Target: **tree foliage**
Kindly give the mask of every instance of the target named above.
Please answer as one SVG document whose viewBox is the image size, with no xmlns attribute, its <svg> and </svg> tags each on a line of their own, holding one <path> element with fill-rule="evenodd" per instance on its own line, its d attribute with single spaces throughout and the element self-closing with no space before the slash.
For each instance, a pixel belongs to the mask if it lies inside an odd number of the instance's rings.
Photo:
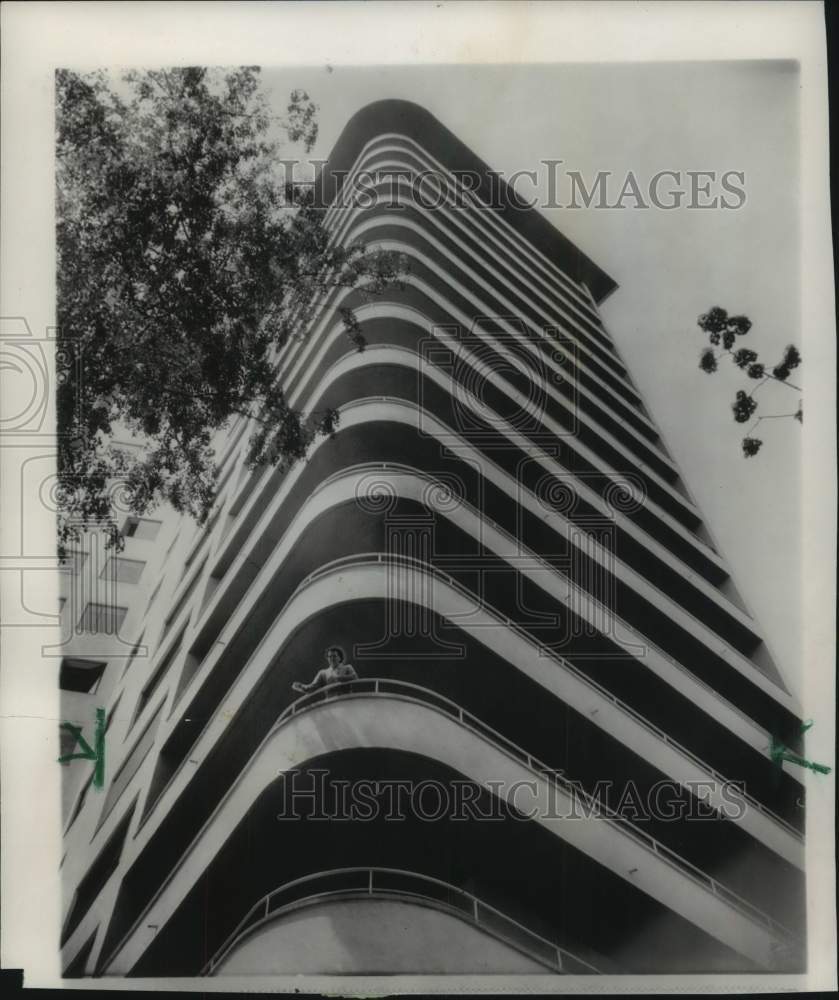
<svg viewBox="0 0 839 1000">
<path fill-rule="evenodd" d="M 758 401 L 755 397 L 756 391 L 769 382 L 782 384 L 800 393 L 800 387 L 791 384 L 788 380 L 791 373 L 801 362 L 801 354 L 793 344 L 787 346 L 780 362 L 773 367 L 771 373 L 767 372 L 767 366 L 759 360 L 758 353 L 752 349 L 740 347 L 734 350 L 737 339 L 749 333 L 753 323 L 744 315 L 729 316 L 726 310 L 716 305 L 706 313 L 699 316 L 697 321 L 699 326 L 707 336 L 709 345 L 700 352 L 699 368 L 707 374 L 718 372 L 720 359 L 727 356 L 746 377 L 759 383 L 749 391 L 738 390 L 731 408 L 736 423 L 747 423 L 758 409 Z M 791 417 L 803 423 L 803 406 L 800 400 L 797 410 L 793 413 L 765 414 L 758 417 L 742 440 L 741 445 L 744 457 L 752 457 L 758 453 L 763 443 L 761 439 L 751 436 L 751 432 L 763 420 Z"/>
<path fill-rule="evenodd" d="M 329 411 L 305 416 L 290 407 L 275 375 L 274 357 L 291 336 L 303 336 L 315 311 L 333 290 L 356 287 L 373 296 L 401 278 L 406 266 L 403 257 L 357 244 L 342 247 L 331 240 L 308 189 L 288 184 L 279 173 L 277 134 L 310 150 L 317 133 L 316 108 L 303 91 L 293 91 L 284 116 L 274 115 L 259 88 L 258 67 L 242 67 L 229 72 L 184 68 L 127 74 L 118 85 L 103 74 L 57 73 L 57 229 L 59 353 L 72 358 L 58 387 L 60 548 L 89 522 L 112 519 L 113 482 L 120 481 L 132 512 L 142 514 L 164 501 L 202 521 L 215 500 L 216 468 L 212 440 L 238 413 L 254 418 L 257 429 L 249 441 L 249 463 L 290 463 L 302 457 L 316 435 L 333 431 L 338 415 Z M 143 438 L 143 449 L 126 451 L 113 444 L 117 425 Z M 350 310 L 341 311 L 349 337 L 361 348 L 364 339 Z"/>
</svg>

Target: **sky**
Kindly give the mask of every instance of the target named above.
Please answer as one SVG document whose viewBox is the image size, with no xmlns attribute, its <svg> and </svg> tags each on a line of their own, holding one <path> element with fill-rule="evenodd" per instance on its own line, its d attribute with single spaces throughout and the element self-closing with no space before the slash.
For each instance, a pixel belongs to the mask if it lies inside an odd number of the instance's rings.
<svg viewBox="0 0 839 1000">
<path fill-rule="evenodd" d="M 794 61 L 755 60 L 746 62 L 598 63 L 574 64 L 263 68 L 262 81 L 274 107 L 284 110 L 290 90 L 303 87 L 318 105 L 319 137 L 311 157 L 326 157 L 350 116 L 368 103 L 388 97 L 415 101 L 433 114 L 491 167 L 505 175 L 538 168 L 536 182 L 523 176 L 517 185 L 523 197 L 547 200 L 548 168 L 538 167 L 543 160 L 559 160 L 559 203 L 569 204 L 568 172 L 578 170 L 590 188 L 598 171 L 610 171 L 607 202 L 613 205 L 630 170 L 647 202 L 650 181 L 660 170 L 682 171 L 681 186 L 689 191 L 688 171 L 743 171 L 744 203 L 737 209 L 676 207 L 638 209 L 632 196 L 623 200 L 624 208 L 543 207 L 544 215 L 619 284 L 602 306 L 602 316 L 704 517 L 793 694 L 801 693 L 801 427 L 790 418 L 762 422 L 763 449 L 755 458 L 743 459 L 739 444 L 746 426 L 734 423 L 729 406 L 742 382 L 728 362 L 712 377 L 697 368 L 703 337 L 695 318 L 714 304 L 750 317 L 754 326 L 742 343 L 774 365 L 787 343 L 802 344 L 799 291 L 799 69 Z M 760 390 L 761 413 L 792 413 L 801 394 L 771 383 Z M 806 358 L 791 380 L 801 385 Z M 676 182 L 662 181 L 662 197 Z"/>
</svg>

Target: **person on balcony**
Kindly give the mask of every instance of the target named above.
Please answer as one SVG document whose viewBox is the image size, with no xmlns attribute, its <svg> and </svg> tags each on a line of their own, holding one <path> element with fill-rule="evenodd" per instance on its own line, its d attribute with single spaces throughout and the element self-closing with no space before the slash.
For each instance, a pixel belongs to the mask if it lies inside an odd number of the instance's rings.
<svg viewBox="0 0 839 1000">
<path fill-rule="evenodd" d="M 348 682 L 359 678 L 352 664 L 346 662 L 346 656 L 342 647 L 333 645 L 324 650 L 328 666 L 318 671 L 312 681 L 307 684 L 297 681 L 292 684 L 292 689 L 299 693 L 305 693 L 331 684 Z"/>
</svg>

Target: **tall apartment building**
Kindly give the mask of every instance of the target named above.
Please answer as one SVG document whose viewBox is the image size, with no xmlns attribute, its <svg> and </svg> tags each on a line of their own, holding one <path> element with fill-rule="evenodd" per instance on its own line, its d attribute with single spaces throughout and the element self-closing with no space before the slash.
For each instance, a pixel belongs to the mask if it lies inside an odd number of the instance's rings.
<svg viewBox="0 0 839 1000">
<path fill-rule="evenodd" d="M 386 100 L 359 111 L 340 138 L 316 188 L 336 239 L 364 241 L 406 253 L 411 271 L 403 286 L 369 301 L 359 289 L 329 298 L 305 337 L 288 345 L 277 362 L 294 406 L 340 409 L 339 429 L 288 472 L 245 468 L 246 424 L 234 425 L 222 450 L 219 505 L 202 530 L 170 514 L 126 521 L 122 554 L 87 552 L 67 572 L 63 616 L 71 635 L 61 668 L 65 716 L 91 727 L 95 707 L 107 708 L 107 781 L 95 790 L 86 761 L 66 766 L 63 959 L 66 975 L 225 975 L 317 973 L 665 973 L 802 970 L 804 959 L 803 789 L 793 770 L 769 759 L 773 736 L 795 745 L 797 710 L 597 309 L 615 283 L 537 211 L 518 206 L 512 191 L 438 121 L 416 105 Z M 360 679 L 299 695 L 291 683 L 310 680 L 333 643 L 345 649 Z M 338 308 L 354 307 L 368 346 L 359 352 L 344 334 Z"/>
</svg>

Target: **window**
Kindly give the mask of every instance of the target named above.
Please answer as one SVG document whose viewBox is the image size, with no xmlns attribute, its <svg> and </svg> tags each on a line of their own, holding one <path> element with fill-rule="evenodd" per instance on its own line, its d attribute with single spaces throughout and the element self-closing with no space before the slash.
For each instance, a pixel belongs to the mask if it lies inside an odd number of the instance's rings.
<svg viewBox="0 0 839 1000">
<path fill-rule="evenodd" d="M 61 690 L 83 693 L 93 693 L 96 689 L 106 667 L 105 662 L 76 658 L 64 657 L 61 662 L 59 684 Z"/>
<path fill-rule="evenodd" d="M 145 760 L 153 745 L 162 715 L 163 703 L 162 701 L 112 779 L 107 792 L 97 828 L 101 827 L 118 801 Z"/>
<path fill-rule="evenodd" d="M 221 493 L 222 490 L 232 475 L 236 466 L 236 462 L 230 462 L 223 473 L 218 480 L 217 491 L 217 495 Z M 224 500 L 220 501 L 223 505 Z"/>
<path fill-rule="evenodd" d="M 146 564 L 142 561 L 116 557 L 111 557 L 107 561 L 99 578 L 114 579 L 118 582 L 133 584 L 138 583 Z"/>
<path fill-rule="evenodd" d="M 145 541 L 153 541 L 158 535 L 162 522 L 158 520 L 134 517 L 129 517 L 123 526 L 122 533 L 124 537 L 133 538 Z"/>
<path fill-rule="evenodd" d="M 78 624 L 78 630 L 94 634 L 116 635 L 127 614 L 128 608 L 118 606 L 94 603 L 88 603 Z"/>
<path fill-rule="evenodd" d="M 177 529 L 173 534 L 167 548 L 161 565 L 161 569 L 167 562 L 172 552 L 172 551 L 180 537 L 180 529 Z"/>
<path fill-rule="evenodd" d="M 113 720 L 115 716 L 119 705 L 122 698 L 123 692 L 120 692 L 107 715 L 105 730 L 106 735 L 110 729 Z"/>
<path fill-rule="evenodd" d="M 162 635 L 165 636 L 178 617 L 193 594 L 197 585 L 202 577 L 203 572 L 207 562 L 206 555 L 197 570 L 195 570 L 190 580 L 174 607 L 165 620 Z"/>
<path fill-rule="evenodd" d="M 61 945 L 65 943 L 92 905 L 118 866 L 124 844 L 134 809 L 132 805 L 91 866 L 79 883 L 66 919 L 61 939 Z"/>
<path fill-rule="evenodd" d="M 193 652 L 189 652 L 185 659 L 174 698 L 174 704 L 178 703 L 182 695 L 197 672 L 202 662 Z"/>
<path fill-rule="evenodd" d="M 138 719 L 171 666 L 181 647 L 185 632 L 185 627 L 169 648 L 152 675 L 140 693 L 135 711 L 134 722 Z"/>
<path fill-rule="evenodd" d="M 76 956 L 65 969 L 63 975 L 64 978 L 80 978 L 85 976 L 88 960 L 91 954 L 98 930 L 98 926 L 86 942 L 79 951 Z"/>
<path fill-rule="evenodd" d="M 90 777 L 85 781 L 69 819 L 65 832 L 69 830 L 80 814 L 86 799 L 87 793 L 93 779 L 92 771 Z M 62 754 L 63 756 L 63 747 Z"/>
<path fill-rule="evenodd" d="M 160 591 L 163 581 L 163 577 L 161 577 L 155 587 L 149 599 L 143 616 L 147 615 L 152 605 L 156 599 Z"/>
<path fill-rule="evenodd" d="M 130 668 L 140 652 L 145 632 L 144 630 L 132 649 L 120 679 L 124 678 Z M 147 654 L 147 650 L 143 649 L 143 658 L 145 658 Z"/>
<path fill-rule="evenodd" d="M 223 501 L 217 507 L 215 511 L 197 538 L 185 562 L 184 569 L 183 578 L 203 546 L 212 533 L 221 512 Z"/>
</svg>

